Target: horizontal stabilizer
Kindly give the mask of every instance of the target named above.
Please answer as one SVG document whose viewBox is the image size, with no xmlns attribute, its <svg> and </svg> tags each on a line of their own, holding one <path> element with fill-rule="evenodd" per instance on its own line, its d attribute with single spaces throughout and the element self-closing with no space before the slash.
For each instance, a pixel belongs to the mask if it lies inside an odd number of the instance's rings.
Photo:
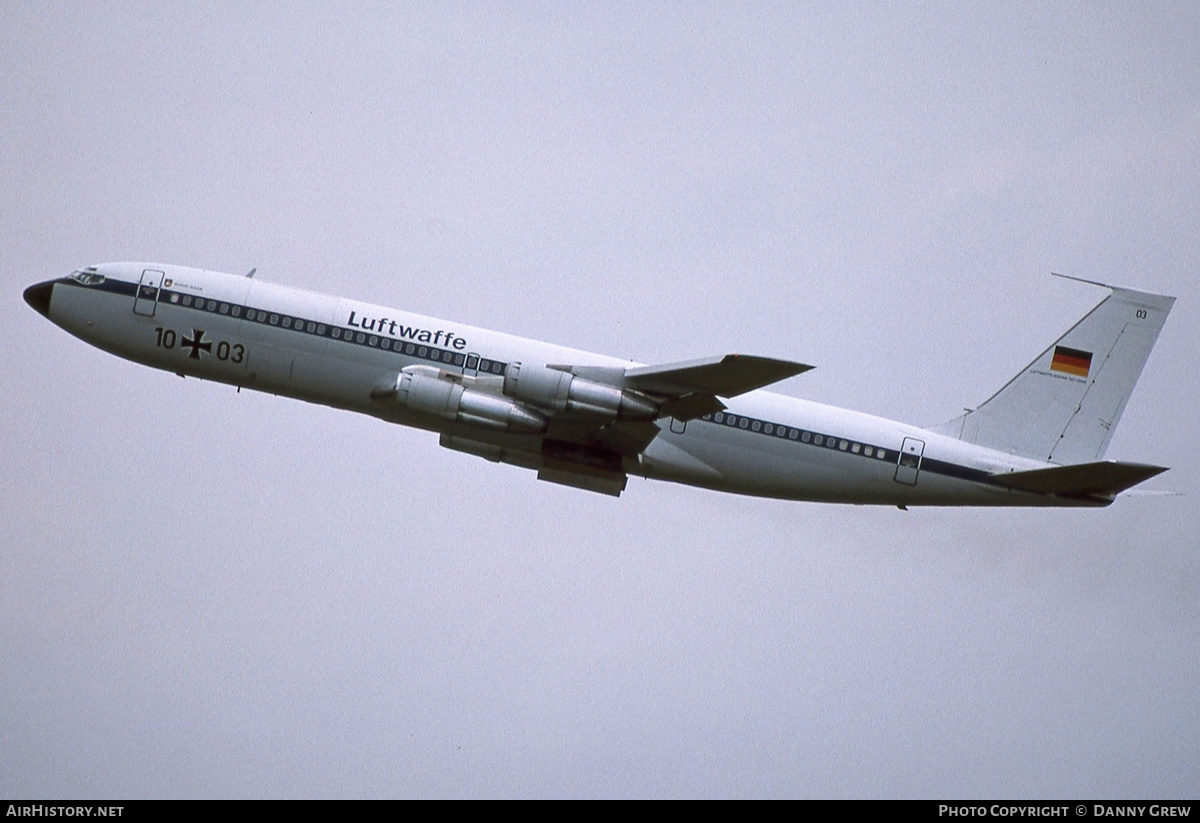
<svg viewBox="0 0 1200 823">
<path fill-rule="evenodd" d="M 724 356 L 664 365 L 633 368 L 625 372 L 625 386 L 636 390 L 671 396 L 682 396 L 695 393 L 716 395 L 722 397 L 733 397 L 808 371 L 812 366 L 794 362 L 747 355 L 730 354 Z"/>
<path fill-rule="evenodd" d="M 1016 490 L 1066 496 L 1093 496 L 1114 497 L 1121 492 L 1167 470 L 1166 468 L 1144 464 L 1104 461 L 1020 472 L 1002 473 L 991 475 L 994 481 Z"/>
</svg>

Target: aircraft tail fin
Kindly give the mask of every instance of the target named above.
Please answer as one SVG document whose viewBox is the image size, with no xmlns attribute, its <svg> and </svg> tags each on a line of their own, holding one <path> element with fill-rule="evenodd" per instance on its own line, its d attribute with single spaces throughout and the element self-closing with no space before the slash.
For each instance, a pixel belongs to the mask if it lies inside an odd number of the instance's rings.
<svg viewBox="0 0 1200 823">
<path fill-rule="evenodd" d="M 1176 298 L 1084 280 L 1080 281 L 1110 289 L 1111 293 L 1028 366 L 979 407 L 938 427 L 934 431 L 976 444 L 1026 457 L 1064 465 L 1100 461 Z"/>
</svg>

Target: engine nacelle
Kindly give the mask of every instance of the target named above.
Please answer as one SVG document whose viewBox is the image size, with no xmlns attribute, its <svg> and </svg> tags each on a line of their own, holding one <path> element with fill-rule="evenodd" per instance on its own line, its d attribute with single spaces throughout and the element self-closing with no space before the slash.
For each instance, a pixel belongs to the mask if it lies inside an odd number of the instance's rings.
<svg viewBox="0 0 1200 823">
<path fill-rule="evenodd" d="M 393 379 L 386 380 L 371 393 L 374 399 L 390 398 L 399 406 L 415 413 L 432 416 L 448 421 L 485 427 L 501 431 L 528 434 L 540 433 L 548 427 L 547 417 L 536 410 L 528 409 L 505 397 L 469 389 L 460 383 L 440 377 L 442 373 L 428 367 L 417 366 L 404 369 Z"/>
<path fill-rule="evenodd" d="M 568 372 L 537 365 L 516 362 L 509 365 L 504 378 L 502 393 L 517 400 L 533 404 L 559 412 L 566 411 L 613 419 L 653 420 L 659 416 L 658 405 L 637 393 L 578 377 Z"/>
</svg>

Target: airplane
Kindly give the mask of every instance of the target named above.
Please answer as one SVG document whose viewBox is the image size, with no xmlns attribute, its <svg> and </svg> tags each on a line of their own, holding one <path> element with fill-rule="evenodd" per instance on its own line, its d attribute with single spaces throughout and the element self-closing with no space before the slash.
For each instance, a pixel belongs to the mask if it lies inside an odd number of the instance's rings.
<svg viewBox="0 0 1200 823">
<path fill-rule="evenodd" d="M 726 492 L 787 500 L 858 504 L 961 506 L 1108 506 L 1121 493 L 1167 469 L 1151 465 L 1102 459 L 1175 298 L 1084 280 L 1110 290 L 1102 301 L 983 404 L 940 426 L 925 428 L 765 391 L 763 387 L 806 372 L 806 364 L 739 353 L 661 365 L 644 365 L 365 303 L 272 284 L 246 276 L 162 264 L 114 263 L 88 267 L 25 289 L 24 300 L 49 321 L 104 351 L 154 368 L 335 407 L 438 433 L 441 447 L 537 471 L 537 479 L 613 496 L 622 494 L 630 474 Z"/>
</svg>

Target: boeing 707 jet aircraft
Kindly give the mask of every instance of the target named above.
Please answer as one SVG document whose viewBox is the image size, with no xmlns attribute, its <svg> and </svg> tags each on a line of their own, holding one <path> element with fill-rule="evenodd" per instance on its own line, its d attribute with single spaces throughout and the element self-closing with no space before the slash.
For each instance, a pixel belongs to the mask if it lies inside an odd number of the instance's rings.
<svg viewBox="0 0 1200 823">
<path fill-rule="evenodd" d="M 1106 298 L 982 405 L 945 424 L 929 429 L 763 391 L 762 387 L 807 371 L 809 365 L 762 357 L 731 354 L 687 362 L 648 366 L 413 314 L 405 311 L 293 289 L 240 276 L 169 265 L 115 262 L 91 267 L 27 288 L 24 300 L 55 324 L 100 349 L 151 367 L 341 408 L 437 432 L 444 447 L 536 470 L 539 479 L 618 496 L 631 474 L 741 494 L 804 501 L 899 505 L 1106 506 L 1123 491 L 1166 470 L 1160 467 L 1101 459 L 1175 298 L 1111 286 Z"/>
</svg>

